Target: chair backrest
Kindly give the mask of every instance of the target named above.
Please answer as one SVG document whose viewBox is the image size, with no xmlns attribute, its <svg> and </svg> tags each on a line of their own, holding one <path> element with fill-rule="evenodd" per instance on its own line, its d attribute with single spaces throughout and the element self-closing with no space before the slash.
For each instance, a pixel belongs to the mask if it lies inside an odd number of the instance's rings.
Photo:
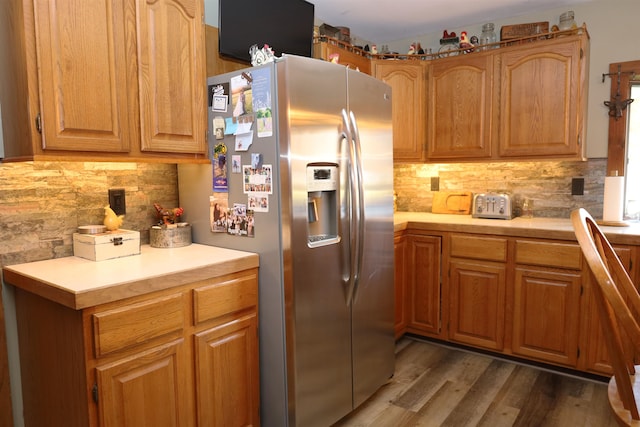
<svg viewBox="0 0 640 427">
<path fill-rule="evenodd" d="M 581 208 L 570 213 L 576 237 L 595 280 L 592 286 L 592 294 L 597 305 L 604 336 L 614 372 L 614 376 L 609 386 L 609 401 L 619 421 L 640 420 L 637 402 L 634 395 L 633 386 L 635 370 L 634 355 L 640 353 L 640 326 L 638 322 L 638 313 L 640 313 L 640 296 L 623 265 L 606 237 L 588 212 Z M 619 401 L 611 393 L 617 391 Z"/>
</svg>

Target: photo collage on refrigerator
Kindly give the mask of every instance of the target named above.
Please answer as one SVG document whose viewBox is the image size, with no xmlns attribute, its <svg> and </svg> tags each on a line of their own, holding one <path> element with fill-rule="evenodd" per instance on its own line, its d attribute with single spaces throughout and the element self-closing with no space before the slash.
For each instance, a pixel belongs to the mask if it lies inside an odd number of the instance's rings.
<svg viewBox="0 0 640 427">
<path fill-rule="evenodd" d="M 266 67 L 243 72 L 230 78 L 230 82 L 209 85 L 209 106 L 213 113 L 212 126 L 214 138 L 209 145 L 213 173 L 212 180 L 212 189 L 213 193 L 210 197 L 210 217 L 211 231 L 215 233 L 225 233 L 241 237 L 255 237 L 256 213 L 269 212 L 269 199 L 273 192 L 272 164 L 263 164 L 263 157 L 259 150 L 260 138 L 272 137 L 273 133 L 272 96 L 270 83 L 272 68 Z M 229 200 L 229 174 L 242 174 L 243 195 L 247 198 L 240 200 Z M 232 152 L 230 160 L 228 152 Z"/>
</svg>

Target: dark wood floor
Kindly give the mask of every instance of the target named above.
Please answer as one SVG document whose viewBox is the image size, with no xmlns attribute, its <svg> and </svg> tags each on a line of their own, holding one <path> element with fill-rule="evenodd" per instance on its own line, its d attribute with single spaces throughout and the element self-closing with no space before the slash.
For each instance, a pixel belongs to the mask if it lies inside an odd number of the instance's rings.
<svg viewBox="0 0 640 427">
<path fill-rule="evenodd" d="M 605 383 L 564 375 L 487 356 L 403 337 L 398 343 L 395 376 L 357 410 L 336 424 L 335 427 L 370 426 L 390 427 L 415 426 L 483 426 L 492 427 L 513 426 L 604 427 L 616 425 L 608 407 Z"/>
</svg>

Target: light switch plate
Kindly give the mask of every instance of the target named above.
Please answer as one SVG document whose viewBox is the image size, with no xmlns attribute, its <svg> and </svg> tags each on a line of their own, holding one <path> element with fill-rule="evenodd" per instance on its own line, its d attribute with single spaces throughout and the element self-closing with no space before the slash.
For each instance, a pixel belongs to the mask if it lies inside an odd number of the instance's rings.
<svg viewBox="0 0 640 427">
<path fill-rule="evenodd" d="M 580 177 L 578 178 L 572 178 L 571 187 L 571 194 L 574 195 L 584 195 L 584 178 Z"/>
<path fill-rule="evenodd" d="M 117 215 L 124 215 L 126 212 L 126 208 L 125 191 L 122 187 L 118 189 L 108 189 L 109 199 L 109 204 L 111 208 L 115 213 Z"/>
</svg>

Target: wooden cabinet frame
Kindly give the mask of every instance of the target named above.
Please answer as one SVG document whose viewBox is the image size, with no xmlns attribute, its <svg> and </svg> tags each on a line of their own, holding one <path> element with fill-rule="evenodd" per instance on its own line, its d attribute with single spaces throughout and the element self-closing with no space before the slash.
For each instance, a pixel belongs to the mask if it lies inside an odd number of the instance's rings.
<svg viewBox="0 0 640 427">
<path fill-rule="evenodd" d="M 396 264 L 396 285 L 404 286 L 405 300 L 396 307 L 405 307 L 405 313 L 397 313 L 397 319 L 406 319 L 408 333 L 454 342 L 508 355 L 599 375 L 610 375 L 610 368 L 596 313 L 590 294 L 590 273 L 576 241 L 445 231 L 447 227 L 436 225 L 433 230 L 421 227 L 396 232 L 396 244 L 406 239 L 405 260 Z M 640 260 L 640 246 L 614 245 L 616 250 L 636 282 L 640 279 L 640 272 L 636 265 Z M 442 281 L 435 287 L 438 266 L 441 262 Z M 396 329 L 399 337 L 404 329 Z"/>
<path fill-rule="evenodd" d="M 259 426 L 258 290 L 258 269 L 250 269 L 96 306 L 75 310 L 19 288 L 15 291 L 26 427 L 48 425 L 52 427 L 145 425 L 226 426 L 242 417 L 243 425 Z"/>
</svg>

